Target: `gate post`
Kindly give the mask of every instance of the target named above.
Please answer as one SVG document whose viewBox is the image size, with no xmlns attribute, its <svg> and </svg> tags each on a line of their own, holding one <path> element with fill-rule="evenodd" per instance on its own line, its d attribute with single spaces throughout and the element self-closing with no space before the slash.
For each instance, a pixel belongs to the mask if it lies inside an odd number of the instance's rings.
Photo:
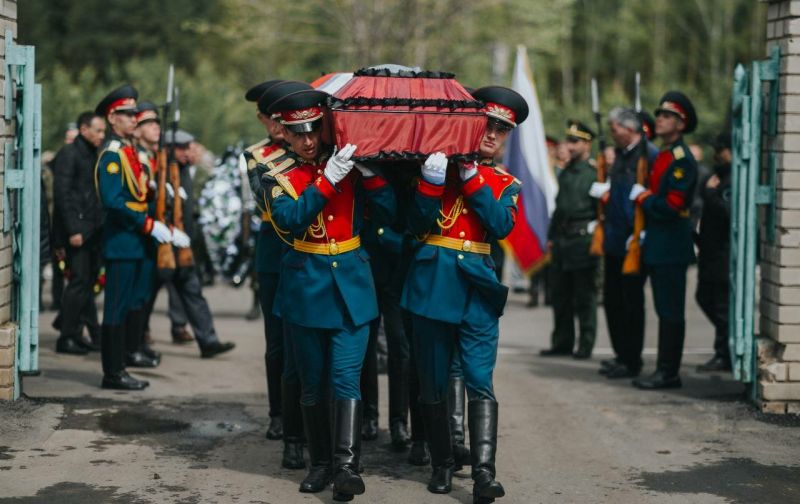
<svg viewBox="0 0 800 504">
<path fill-rule="evenodd" d="M 759 311 L 758 378 L 759 405 L 765 413 L 800 413 L 800 0 L 772 0 L 768 6 L 767 39 L 767 51 L 778 45 L 782 54 L 779 79 L 780 93 L 777 121 L 777 136 L 774 179 L 768 170 L 769 156 L 765 149 L 762 153 L 762 179 L 775 185 L 775 215 L 762 214 L 759 218 L 762 229 L 774 232 L 774 242 L 767 232 L 761 234 L 761 277 Z"/>
</svg>

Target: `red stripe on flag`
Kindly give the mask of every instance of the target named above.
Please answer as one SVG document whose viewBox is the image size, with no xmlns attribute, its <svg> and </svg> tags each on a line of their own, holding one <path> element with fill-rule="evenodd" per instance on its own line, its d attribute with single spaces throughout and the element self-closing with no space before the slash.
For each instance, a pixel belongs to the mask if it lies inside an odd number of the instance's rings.
<svg viewBox="0 0 800 504">
<path fill-rule="evenodd" d="M 540 263 L 547 258 L 543 250 L 542 243 L 526 220 L 523 201 L 521 197 L 518 201 L 517 219 L 511 232 L 501 243 L 507 251 L 511 252 L 524 273 L 529 273 L 536 269 Z"/>
</svg>

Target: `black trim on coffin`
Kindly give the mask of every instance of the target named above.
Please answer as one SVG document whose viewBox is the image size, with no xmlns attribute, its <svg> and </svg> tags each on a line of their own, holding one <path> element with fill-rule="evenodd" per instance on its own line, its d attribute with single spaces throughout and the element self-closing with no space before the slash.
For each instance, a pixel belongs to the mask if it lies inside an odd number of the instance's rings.
<svg viewBox="0 0 800 504">
<path fill-rule="evenodd" d="M 429 107 L 448 108 L 452 110 L 459 108 L 480 109 L 484 108 L 484 104 L 476 100 L 456 100 L 434 99 L 394 98 L 379 98 L 357 97 L 351 97 L 343 100 L 334 98 L 330 99 L 330 108 L 335 109 L 353 106 L 408 106 L 409 108 L 422 107 Z"/>
<path fill-rule="evenodd" d="M 382 151 L 377 154 L 370 156 L 353 156 L 353 161 L 423 161 L 428 158 L 430 154 L 419 153 L 410 151 L 398 152 L 390 152 Z M 462 153 L 448 156 L 448 160 L 459 162 L 469 162 L 478 160 L 478 153 Z"/>
<path fill-rule="evenodd" d="M 362 68 L 354 72 L 354 77 L 366 76 L 367 77 L 389 77 L 412 78 L 455 79 L 455 74 L 449 72 L 435 71 L 409 71 L 405 70 L 397 72 L 393 72 L 386 68 Z"/>
</svg>

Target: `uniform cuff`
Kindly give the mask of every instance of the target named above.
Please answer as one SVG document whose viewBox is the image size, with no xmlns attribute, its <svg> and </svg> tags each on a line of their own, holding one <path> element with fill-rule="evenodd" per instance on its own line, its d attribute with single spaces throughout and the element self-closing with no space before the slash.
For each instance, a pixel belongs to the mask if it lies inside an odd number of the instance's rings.
<svg viewBox="0 0 800 504">
<path fill-rule="evenodd" d="M 428 182 L 423 179 L 419 180 L 417 191 L 422 195 L 434 198 L 439 198 L 443 195 L 445 188 L 444 184 L 440 185 L 433 184 Z"/>
<path fill-rule="evenodd" d="M 383 178 L 376 175 L 368 178 L 363 178 L 363 187 L 369 191 L 376 190 L 388 184 L 388 182 Z"/>
<path fill-rule="evenodd" d="M 649 190 L 647 190 L 643 192 L 638 196 L 637 197 L 635 201 L 636 204 L 641 206 L 646 199 L 653 195 L 653 193 Z"/>
<path fill-rule="evenodd" d="M 326 199 L 331 199 L 337 192 L 337 188 L 323 175 L 317 178 L 314 184 L 321 193 Z"/>
<path fill-rule="evenodd" d="M 485 185 L 485 180 L 483 176 L 479 174 L 477 174 L 466 181 L 463 186 L 462 191 L 463 195 L 468 197 L 475 193 L 475 192 Z"/>
<path fill-rule="evenodd" d="M 154 220 L 150 217 L 149 216 L 145 218 L 145 222 L 142 230 L 143 234 L 148 235 L 151 233 L 154 226 Z"/>
</svg>

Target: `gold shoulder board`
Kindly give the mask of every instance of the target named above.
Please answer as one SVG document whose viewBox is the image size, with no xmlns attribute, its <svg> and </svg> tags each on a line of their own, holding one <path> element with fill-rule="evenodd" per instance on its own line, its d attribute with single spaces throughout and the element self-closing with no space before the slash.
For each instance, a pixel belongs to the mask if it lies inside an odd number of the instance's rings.
<svg viewBox="0 0 800 504">
<path fill-rule="evenodd" d="M 284 191 L 294 199 L 297 200 L 298 196 L 294 188 L 286 175 L 281 173 L 277 173 L 274 177 L 277 183 L 282 187 Z"/>
<path fill-rule="evenodd" d="M 682 146 L 678 146 L 673 149 L 673 155 L 676 160 L 677 160 L 681 159 L 685 157 L 685 153 L 683 148 Z"/>
<path fill-rule="evenodd" d="M 277 164 L 277 165 L 271 162 L 267 163 L 268 168 L 270 169 L 266 174 L 273 177 L 277 174 L 282 172 L 286 170 L 294 165 L 294 159 L 290 158 L 287 158 Z"/>
<path fill-rule="evenodd" d="M 258 142 L 245 148 L 245 151 L 248 151 L 252 153 L 258 149 L 262 147 L 271 141 L 270 137 L 269 136 Z"/>
</svg>

